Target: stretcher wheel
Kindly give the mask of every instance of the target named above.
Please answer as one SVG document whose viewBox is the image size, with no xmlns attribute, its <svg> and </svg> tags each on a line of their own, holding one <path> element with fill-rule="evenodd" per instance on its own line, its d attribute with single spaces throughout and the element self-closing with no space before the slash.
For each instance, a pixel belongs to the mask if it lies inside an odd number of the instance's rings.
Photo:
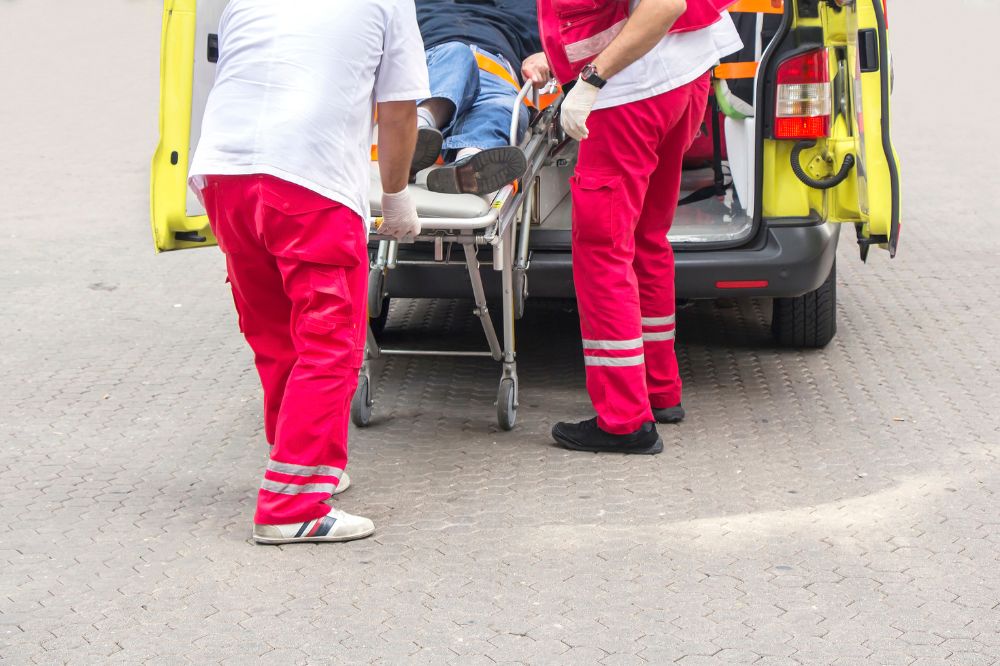
<svg viewBox="0 0 1000 666">
<path fill-rule="evenodd" d="M 389 314 L 390 300 L 387 296 L 382 301 L 379 314 L 376 316 L 370 316 L 369 321 L 373 333 L 376 337 L 381 336 L 386 326 Z"/>
<path fill-rule="evenodd" d="M 373 401 L 371 397 L 370 382 L 368 377 L 360 377 L 357 389 L 351 402 L 351 419 L 355 426 L 362 428 L 367 427 L 370 423 L 373 410 Z"/>
<path fill-rule="evenodd" d="M 512 430 L 516 422 L 517 414 L 517 393 L 515 381 L 509 378 L 506 378 L 501 381 L 498 393 L 497 406 L 497 415 L 500 428 L 505 431 Z"/>
<path fill-rule="evenodd" d="M 522 271 L 518 270 L 513 273 L 513 289 L 514 311 L 514 316 L 516 320 L 522 319 L 524 315 L 526 307 L 526 303 L 529 294 L 528 289 L 528 280 L 527 275 Z"/>
<path fill-rule="evenodd" d="M 386 278 L 385 270 L 377 268 L 372 268 L 369 273 L 367 303 L 369 319 L 373 333 L 378 337 L 383 332 L 388 319 L 389 297 L 385 286 Z"/>
</svg>

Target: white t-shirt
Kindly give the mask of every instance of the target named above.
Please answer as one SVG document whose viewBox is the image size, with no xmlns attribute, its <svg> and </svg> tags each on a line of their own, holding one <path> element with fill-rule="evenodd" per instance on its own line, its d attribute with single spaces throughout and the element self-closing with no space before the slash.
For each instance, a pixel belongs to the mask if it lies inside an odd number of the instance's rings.
<svg viewBox="0 0 1000 666">
<path fill-rule="evenodd" d="M 430 95 L 424 49 L 412 0 L 231 0 L 221 19 L 219 31 L 220 56 L 215 83 L 207 101 L 201 138 L 190 171 L 192 188 L 201 186 L 205 175 L 268 174 L 302 186 L 353 209 L 367 222 L 369 215 L 370 154 L 374 103 L 422 99 Z"/>
<path fill-rule="evenodd" d="M 674 90 L 695 80 L 710 70 L 721 58 L 736 52 L 742 48 L 742 41 L 730 15 L 725 11 L 721 20 L 707 28 L 692 32 L 669 34 L 647 54 L 608 80 L 607 85 L 600 91 L 594 109 L 609 108 L 645 99 Z M 633 1 L 633 9 L 639 2 Z"/>
</svg>

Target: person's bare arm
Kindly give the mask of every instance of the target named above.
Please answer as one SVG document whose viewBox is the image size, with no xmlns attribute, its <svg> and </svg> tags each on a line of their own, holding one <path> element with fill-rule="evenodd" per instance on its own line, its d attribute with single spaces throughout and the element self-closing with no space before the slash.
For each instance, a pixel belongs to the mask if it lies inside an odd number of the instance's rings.
<svg viewBox="0 0 1000 666">
<path fill-rule="evenodd" d="M 416 101 L 398 101 L 378 103 L 378 153 L 382 190 L 382 222 L 378 228 L 380 232 L 402 241 L 409 241 L 419 235 L 421 228 L 417 211 L 407 188 L 417 135 Z"/>
<path fill-rule="evenodd" d="M 378 103 L 378 158 L 383 192 L 396 193 L 405 189 L 409 181 L 411 165 L 416 144 L 417 126 L 416 105 L 415 101 Z"/>
<path fill-rule="evenodd" d="M 686 0 L 642 0 L 628 20 L 622 30 L 608 46 L 593 62 L 599 77 L 608 80 L 650 52 L 664 37 L 676 21 L 687 10 Z M 601 89 L 580 78 L 566 96 L 561 107 L 561 124 L 566 134 L 583 142 L 589 135 L 587 120 L 598 98 Z"/>
<path fill-rule="evenodd" d="M 600 78 L 609 79 L 651 51 L 664 37 L 675 23 L 686 11 L 686 0 L 642 0 L 636 8 L 622 30 L 608 46 L 593 62 Z"/>
</svg>

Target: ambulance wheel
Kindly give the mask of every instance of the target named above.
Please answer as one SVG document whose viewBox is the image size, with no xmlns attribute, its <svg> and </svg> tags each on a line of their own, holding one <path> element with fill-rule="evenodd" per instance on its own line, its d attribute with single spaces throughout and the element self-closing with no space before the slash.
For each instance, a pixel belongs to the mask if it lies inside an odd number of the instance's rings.
<svg viewBox="0 0 1000 666">
<path fill-rule="evenodd" d="M 373 402 L 371 395 L 369 378 L 362 376 L 359 380 L 358 386 L 351 403 L 351 419 L 355 426 L 361 428 L 365 428 L 370 424 L 373 410 Z"/>
<path fill-rule="evenodd" d="M 831 342 L 837 332 L 836 264 L 834 264 L 825 282 L 817 289 L 802 296 L 790 298 L 775 298 L 773 303 L 772 332 L 776 342 L 779 346 L 791 348 L 823 348 Z"/>
<path fill-rule="evenodd" d="M 508 378 L 501 381 L 498 393 L 497 406 L 497 415 L 500 428 L 505 431 L 509 431 L 513 429 L 516 423 L 517 416 L 516 391 L 515 380 Z"/>
</svg>

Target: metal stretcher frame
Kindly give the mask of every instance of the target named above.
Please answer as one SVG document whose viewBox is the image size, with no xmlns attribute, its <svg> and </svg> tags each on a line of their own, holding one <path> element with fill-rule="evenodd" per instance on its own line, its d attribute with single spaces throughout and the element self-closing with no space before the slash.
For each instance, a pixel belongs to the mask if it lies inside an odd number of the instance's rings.
<svg viewBox="0 0 1000 666">
<path fill-rule="evenodd" d="M 365 357 L 357 390 L 351 405 L 351 417 L 356 426 L 365 427 L 371 422 L 374 400 L 370 364 L 383 356 L 431 356 L 490 357 L 503 365 L 497 397 L 497 422 L 503 430 L 511 430 L 515 425 L 518 406 L 518 383 L 515 342 L 515 321 L 522 313 L 526 295 L 525 278 L 529 265 L 529 240 L 532 223 L 532 194 L 538 174 L 558 150 L 560 143 L 555 121 L 561 98 L 536 114 L 522 140 L 518 142 L 520 107 L 529 97 L 539 109 L 539 92 L 528 82 L 521 88 L 513 105 L 510 133 L 511 143 L 524 151 L 528 166 L 520 188 L 512 184 L 504 186 L 496 195 L 486 215 L 470 218 L 420 217 L 422 232 L 414 242 L 434 244 L 434 261 L 407 261 L 398 258 L 399 242 L 375 231 L 377 218 L 372 218 L 372 239 L 379 242 L 369 276 L 369 317 L 380 316 L 383 300 L 389 296 L 385 285 L 387 273 L 398 265 L 414 263 L 432 266 L 451 266 L 450 255 L 445 259 L 444 244 L 461 245 L 475 305 L 474 313 L 480 320 L 490 351 L 467 351 L 382 348 L 377 341 L 369 319 Z M 493 269 L 501 272 L 502 336 L 498 334 L 490 316 L 478 255 L 480 248 L 492 248 Z"/>
</svg>

